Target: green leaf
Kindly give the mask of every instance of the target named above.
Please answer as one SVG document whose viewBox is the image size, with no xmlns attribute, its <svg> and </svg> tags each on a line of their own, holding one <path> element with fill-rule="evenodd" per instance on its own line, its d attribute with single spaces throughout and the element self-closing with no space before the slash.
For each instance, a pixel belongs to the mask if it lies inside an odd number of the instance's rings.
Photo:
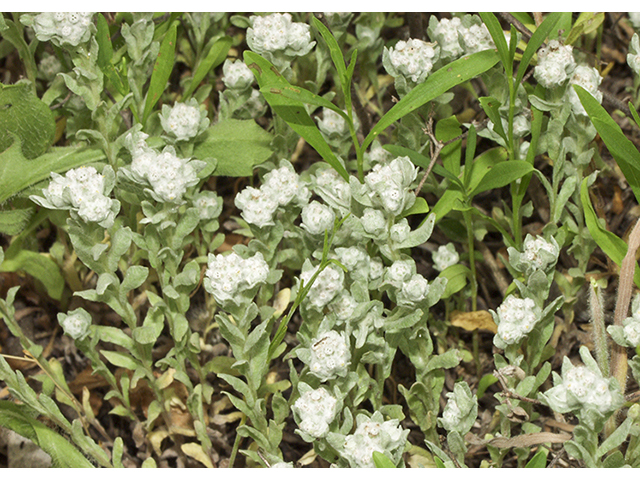
<svg viewBox="0 0 640 480">
<path fill-rule="evenodd" d="M 427 78 L 425 82 L 417 86 L 412 90 L 388 111 L 378 122 L 367 136 L 360 148 L 363 152 L 372 143 L 375 138 L 396 121 L 454 87 L 475 77 L 486 71 L 499 61 L 499 54 L 494 50 L 486 50 L 471 55 L 465 56 L 444 66 Z"/>
<path fill-rule="evenodd" d="M 131 370 L 135 370 L 139 365 L 129 354 L 123 353 L 113 351 L 101 350 L 102 355 L 106 357 L 109 362 L 116 366 Z"/>
<path fill-rule="evenodd" d="M 203 141 L 194 148 L 194 156 L 205 161 L 217 160 L 215 175 L 239 177 L 252 175 L 254 166 L 264 162 L 272 155 L 270 144 L 273 137 L 252 120 L 243 120 L 227 119 L 208 128 Z"/>
<path fill-rule="evenodd" d="M 6 257 L 0 266 L 0 271 L 9 272 L 24 271 L 41 282 L 47 291 L 48 295 L 53 299 L 57 300 L 61 299 L 65 284 L 64 279 L 56 262 L 49 256 L 28 250 L 20 249 L 15 254 Z"/>
<path fill-rule="evenodd" d="M 127 94 L 127 89 L 111 61 L 113 56 L 113 48 L 108 23 L 104 16 L 98 12 L 96 26 L 97 26 L 96 37 L 99 49 L 97 63 L 103 73 L 122 96 Z"/>
<path fill-rule="evenodd" d="M 295 101 L 323 107 L 332 110 L 342 116 L 347 121 L 349 121 L 348 115 L 342 110 L 330 101 L 325 98 L 315 94 L 312 92 L 301 87 L 295 86 L 284 86 L 278 84 L 274 85 L 266 85 L 259 90 L 263 93 L 281 95 Z"/>
<path fill-rule="evenodd" d="M 439 274 L 439 277 L 447 279 L 445 291 L 442 298 L 447 298 L 459 291 L 467 285 L 467 280 L 470 274 L 470 271 L 468 267 L 462 264 L 456 264 L 448 267 Z"/>
<path fill-rule="evenodd" d="M 525 466 L 525 468 L 546 468 L 546 463 L 548 450 L 544 449 L 541 449 L 531 458 Z"/>
<path fill-rule="evenodd" d="M 174 22 L 169 29 L 162 42 L 160 48 L 154 67 L 146 97 L 142 123 L 145 124 L 151 112 L 165 90 L 175 63 L 175 49 L 178 23 Z"/>
<path fill-rule="evenodd" d="M 37 420 L 24 413 L 24 409 L 9 401 L 0 401 L 0 426 L 7 428 L 30 440 L 51 456 L 53 466 L 64 468 L 92 468 L 93 466 L 69 441 Z"/>
<path fill-rule="evenodd" d="M 213 44 L 210 48 L 205 58 L 200 62 L 196 68 L 190 83 L 183 95 L 183 99 L 188 99 L 196 89 L 208 73 L 214 68 L 221 64 L 226 58 L 232 43 L 232 37 L 224 36 Z"/>
<path fill-rule="evenodd" d="M 21 209 L 7 210 L 0 211 L 0 233 L 13 236 L 13 235 L 17 235 L 27 226 L 35 211 L 35 208 L 25 208 Z"/>
<path fill-rule="evenodd" d="M 28 159 L 32 159 L 44 153 L 53 141 L 55 132 L 55 122 L 53 114 L 47 105 L 34 94 L 28 84 L 22 83 L 6 86 L 0 83 L 0 133 L 0 151 L 5 151 L 14 143 L 15 136 L 19 137 L 23 155 Z"/>
<path fill-rule="evenodd" d="M 608 113 L 590 93 L 578 85 L 573 86 L 579 98 L 600 136 L 619 166 L 635 195 L 638 202 L 640 202 L 640 154 L 633 143 L 625 136 L 621 129 Z"/>
<path fill-rule="evenodd" d="M 494 166 L 484 175 L 482 179 L 469 196 L 473 197 L 478 194 L 485 191 L 503 187 L 533 171 L 534 167 L 528 162 L 520 160 L 511 160 L 513 161 L 501 162 Z"/>
<path fill-rule="evenodd" d="M 372 456 L 374 463 L 376 468 L 396 468 L 395 464 L 387 456 L 382 453 L 378 451 L 373 451 Z"/>
<path fill-rule="evenodd" d="M 561 15 L 559 12 L 553 12 L 548 14 L 544 21 L 536 28 L 528 42 L 519 64 L 516 76 L 515 85 L 519 85 L 524 77 L 526 70 L 530 63 L 533 57 L 559 20 Z"/>
<path fill-rule="evenodd" d="M 37 68 L 33 53 L 26 41 L 22 25 L 14 23 L 13 21 L 7 18 L 3 18 L 0 27 L 0 35 L 15 47 L 24 65 L 27 76 L 32 83 L 31 88 L 32 92 L 36 93 L 36 86 L 35 82 L 37 74 Z"/>
<path fill-rule="evenodd" d="M 265 98 L 275 113 L 281 117 L 292 129 L 307 141 L 344 179 L 348 181 L 349 175 L 321 134 L 315 123 L 306 111 L 303 103 L 274 93 L 262 92 Z M 253 70 L 260 88 L 266 85 L 274 86 L 278 88 L 291 87 L 290 83 L 283 77 L 272 64 L 259 55 L 247 50 L 244 54 L 245 63 Z"/>
<path fill-rule="evenodd" d="M 106 157 L 102 150 L 92 149 L 86 149 L 86 147 L 53 147 L 49 152 L 29 161 L 23 154 L 20 147 L 20 141 L 16 140 L 11 147 L 0 154 L 0 204 L 26 188 L 38 182 L 49 178 L 51 172 L 60 173 L 79 166 L 91 163 L 105 161 Z"/>
<path fill-rule="evenodd" d="M 481 97 L 479 100 L 485 112 L 491 121 L 494 125 L 493 130 L 499 135 L 508 143 L 508 138 L 503 126 L 502 121 L 499 110 L 499 108 L 501 105 L 498 100 L 492 97 Z"/>
<path fill-rule="evenodd" d="M 489 12 L 479 12 L 480 17 L 488 30 L 493 40 L 506 73 L 510 78 L 513 74 L 513 57 L 510 52 L 503 30 L 498 20 L 494 14 Z"/>
<path fill-rule="evenodd" d="M 597 457 L 601 457 L 610 451 L 616 449 L 625 442 L 633 426 L 634 420 L 629 417 L 612 433 L 599 445 L 596 455 Z"/>
<path fill-rule="evenodd" d="M 580 195 L 585 217 L 585 221 L 589 231 L 594 240 L 608 257 L 620 266 L 626 254 L 628 247 L 626 243 L 620 238 L 611 232 L 602 227 L 593 207 L 589 196 L 587 183 L 589 179 L 586 178 L 582 181 Z M 640 270 L 636 264 L 634 275 L 634 281 L 636 286 L 640 287 Z"/>
</svg>

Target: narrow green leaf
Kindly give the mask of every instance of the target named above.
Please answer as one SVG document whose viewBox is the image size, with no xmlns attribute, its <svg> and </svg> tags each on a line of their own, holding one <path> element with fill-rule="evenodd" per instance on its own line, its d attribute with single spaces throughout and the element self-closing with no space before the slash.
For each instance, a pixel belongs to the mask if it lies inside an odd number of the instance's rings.
<svg viewBox="0 0 640 480">
<path fill-rule="evenodd" d="M 528 42 L 519 64 L 516 76 L 516 85 L 519 85 L 523 78 L 532 58 L 558 22 L 561 15 L 559 12 L 552 12 L 546 16 L 545 20 L 536 28 Z"/>
<path fill-rule="evenodd" d="M 620 238 L 608 230 L 604 229 L 600 223 L 593 207 L 589 196 L 587 183 L 588 177 L 582 181 L 580 195 L 585 217 L 585 221 L 589 231 L 594 240 L 607 256 L 613 260 L 617 265 L 621 265 L 628 248 L 627 244 Z M 636 267 L 634 277 L 635 284 L 640 288 L 640 268 Z"/>
<path fill-rule="evenodd" d="M 104 16 L 98 12 L 96 26 L 97 26 L 96 37 L 99 49 L 97 63 L 103 73 L 118 91 L 121 95 L 126 95 L 127 90 L 119 75 L 111 61 L 113 56 L 113 48 L 108 24 Z"/>
<path fill-rule="evenodd" d="M 347 105 L 351 104 L 350 80 L 355 64 L 355 58 L 356 52 L 354 51 L 352 55 L 352 61 L 348 68 L 352 71 L 348 73 L 342 51 L 337 41 L 329 29 L 319 20 L 315 16 L 311 18 L 313 23 L 318 30 L 325 41 L 329 49 L 330 55 L 338 73 L 338 79 Z"/>
<path fill-rule="evenodd" d="M 307 113 L 302 102 L 273 93 L 263 92 L 265 98 L 276 114 L 286 121 L 289 126 L 309 143 L 344 179 L 348 181 L 349 175 L 321 134 L 315 123 Z M 290 83 L 279 73 L 272 64 L 259 55 L 247 50 L 244 54 L 245 63 L 253 70 L 260 87 L 271 85 L 278 88 L 285 87 L 291 87 Z"/>
<path fill-rule="evenodd" d="M 183 98 L 188 99 L 196 89 L 208 73 L 214 68 L 221 64 L 226 58 L 232 43 L 231 37 L 225 36 L 213 43 L 206 56 L 199 64 L 196 68 L 190 84 L 183 94 Z"/>
<path fill-rule="evenodd" d="M 145 124 L 154 107 L 165 90 L 172 71 L 174 66 L 177 31 L 177 23 L 173 23 L 169 29 L 162 42 L 160 48 L 154 67 L 146 97 L 142 123 Z"/>
<path fill-rule="evenodd" d="M 417 86 L 412 90 L 388 111 L 371 130 L 360 148 L 363 152 L 373 141 L 380 134 L 387 128 L 401 118 L 454 87 L 471 79 L 488 70 L 499 61 L 499 54 L 494 50 L 486 50 L 471 55 L 465 56 L 444 66 L 429 76 L 425 82 Z"/>
<path fill-rule="evenodd" d="M 134 358 L 127 354 L 113 351 L 101 350 L 102 355 L 106 357 L 109 362 L 116 366 L 131 370 L 135 370 L 138 366 L 138 362 L 135 361 Z"/>
<path fill-rule="evenodd" d="M 590 93 L 578 85 L 574 85 L 575 90 L 579 98 L 600 136 L 619 166 L 635 195 L 638 202 L 640 202 L 640 154 L 633 143 L 625 136 L 621 129 L 608 113 Z"/>
<path fill-rule="evenodd" d="M 376 468 L 396 468 L 393 462 L 387 456 L 382 453 L 377 451 L 373 451 L 372 456 L 374 463 Z"/>
<path fill-rule="evenodd" d="M 529 162 L 518 160 L 499 163 L 489 170 L 484 176 L 476 188 L 472 192 L 470 196 L 473 197 L 482 192 L 493 189 L 503 187 L 533 171 L 534 167 Z"/>
<path fill-rule="evenodd" d="M 259 90 L 263 93 L 281 95 L 295 101 L 323 107 L 332 110 L 342 116 L 347 121 L 349 121 L 348 115 L 345 112 L 330 101 L 325 98 L 315 94 L 312 92 L 301 87 L 274 85 L 266 85 Z"/>
<path fill-rule="evenodd" d="M 509 45 L 508 47 L 504 33 L 498 20 L 494 14 L 490 12 L 478 12 L 481 18 L 490 33 L 501 59 L 504 68 L 507 75 L 511 77 L 513 74 L 513 57 L 510 52 Z"/>
<path fill-rule="evenodd" d="M 508 138 L 502 123 L 502 119 L 500 115 L 499 108 L 501 105 L 498 100 L 492 97 L 480 97 L 479 100 L 483 109 L 491 121 L 494 125 L 493 129 L 497 133 L 508 143 Z"/>
<path fill-rule="evenodd" d="M 640 128 L 640 117 L 635 107 L 632 102 L 629 102 L 628 105 L 634 119 L 639 128 Z"/>
</svg>

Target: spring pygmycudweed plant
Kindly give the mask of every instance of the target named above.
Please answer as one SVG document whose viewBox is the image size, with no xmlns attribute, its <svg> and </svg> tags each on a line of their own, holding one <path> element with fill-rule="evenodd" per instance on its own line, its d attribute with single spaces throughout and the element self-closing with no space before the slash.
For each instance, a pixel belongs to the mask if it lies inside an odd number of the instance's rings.
<svg viewBox="0 0 640 480">
<path fill-rule="evenodd" d="M 636 149 L 602 105 L 613 70 L 593 61 L 629 39 L 626 72 L 634 101 L 638 99 L 638 16 L 595 13 L 502 14 L 292 13 L 244 14 L 210 13 L 45 13 L 1 15 L 5 84 L 0 84 L 0 184 L 3 290 L 0 313 L 14 342 L 1 346 L 0 425 L 29 437 L 59 466 L 226 466 L 449 467 L 640 466 L 640 409 L 636 392 L 640 374 L 640 296 L 631 294 L 640 283 L 635 264 L 640 228 L 622 239 L 634 201 L 640 198 Z M 610 212 L 593 207 L 591 189 L 607 196 L 615 184 L 614 221 L 601 222 Z M 26 327 L 34 301 L 47 319 L 34 324 L 49 336 Z M 633 101 L 627 115 L 640 124 Z M 610 326 L 607 307 L 616 304 Z"/>
</svg>

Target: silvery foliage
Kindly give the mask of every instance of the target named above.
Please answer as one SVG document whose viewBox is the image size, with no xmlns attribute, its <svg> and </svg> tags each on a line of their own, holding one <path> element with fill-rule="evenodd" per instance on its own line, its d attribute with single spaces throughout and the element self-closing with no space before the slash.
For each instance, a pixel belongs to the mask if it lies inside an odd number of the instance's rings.
<svg viewBox="0 0 640 480">
<path fill-rule="evenodd" d="M 34 30 L 37 39 L 42 42 L 51 41 L 54 45 L 59 46 L 69 45 L 74 47 L 86 42 L 89 40 L 96 29 L 92 22 L 94 13 L 90 12 L 44 12 L 35 16 L 27 15 L 22 15 L 20 19 L 23 24 L 31 26 Z"/>
<path fill-rule="evenodd" d="M 384 47 L 382 61 L 385 68 L 388 73 L 395 78 L 401 76 L 415 84 L 422 83 L 432 71 L 434 64 L 439 59 L 439 47 L 434 43 L 429 43 L 419 39 L 409 39 L 406 41 L 400 40 L 391 48 Z"/>
<path fill-rule="evenodd" d="M 385 421 L 381 412 L 377 411 L 370 417 L 362 413 L 356 414 L 356 428 L 353 434 L 345 435 L 331 432 L 328 436 L 328 441 L 339 453 L 342 457 L 337 466 L 348 466 L 352 468 L 371 468 L 375 466 L 373 459 L 373 452 L 377 451 L 388 457 L 396 465 L 400 463 L 409 432 L 410 431 L 401 427 L 397 418 Z"/>
<path fill-rule="evenodd" d="M 207 116 L 206 110 L 200 107 L 196 99 L 192 98 L 188 102 L 184 103 L 177 102 L 171 107 L 166 104 L 162 106 L 162 111 L 160 115 L 160 120 L 162 127 L 167 135 L 166 139 L 170 141 L 187 141 L 196 137 L 205 130 L 209 125 L 210 121 Z"/>
<path fill-rule="evenodd" d="M 87 311 L 82 308 L 78 308 L 65 314 L 61 312 L 57 314 L 58 321 L 65 334 L 76 340 L 84 340 L 89 335 L 92 322 L 92 317 Z"/>
<path fill-rule="evenodd" d="M 207 267 L 203 284 L 206 291 L 212 294 L 218 304 L 223 305 L 241 305 L 250 302 L 254 297 L 258 287 L 266 282 L 269 274 L 269 267 L 263 257 L 262 253 L 258 252 L 252 257 L 244 259 L 234 251 L 226 255 L 220 254 L 216 255 L 209 253 Z"/>
<path fill-rule="evenodd" d="M 640 28 L 640 12 L 628 12 L 628 17 L 634 29 L 639 30 Z"/>
<path fill-rule="evenodd" d="M 555 88 L 564 84 L 572 75 L 576 67 L 576 63 L 573 56 L 573 47 L 570 45 L 563 45 L 556 40 L 551 40 L 546 47 L 541 48 L 538 52 L 538 63 L 534 70 L 534 78 L 542 85 L 546 88 Z"/>
<path fill-rule="evenodd" d="M 331 302 L 344 287 L 344 271 L 335 265 L 330 265 L 319 273 L 315 280 L 307 297 L 307 300 L 310 306 L 318 310 L 322 310 L 327 304 Z M 307 259 L 304 263 L 300 275 L 300 279 L 304 284 L 308 284 L 318 269 L 318 266 L 313 267 L 311 261 Z"/>
<path fill-rule="evenodd" d="M 640 37 L 635 32 L 630 43 L 627 56 L 627 62 L 636 75 L 640 75 Z"/>
<path fill-rule="evenodd" d="M 574 412 L 583 424 L 593 430 L 598 431 L 606 419 L 625 402 L 616 378 L 604 378 L 597 364 L 586 347 L 582 346 L 579 351 L 584 365 L 576 366 L 565 356 L 562 363 L 561 375 L 552 372 L 554 387 L 543 393 L 539 394 L 541 401 L 557 412 L 562 413 Z"/>
<path fill-rule="evenodd" d="M 437 424 L 449 432 L 456 432 L 463 436 L 470 431 L 477 418 L 478 408 L 477 397 L 473 395 L 467 382 L 456 382 L 453 391 L 446 394 L 448 401 Z"/>
<path fill-rule="evenodd" d="M 69 170 L 64 176 L 51 172 L 52 180 L 47 188 L 43 190 L 44 198 L 36 195 L 29 196 L 32 201 L 46 208 L 53 209 L 70 210 L 72 215 L 78 217 L 83 222 L 93 222 L 103 227 L 108 228 L 112 226 L 116 216 L 120 209 L 120 201 L 108 197 L 115 184 L 115 175 L 111 166 L 105 166 L 102 174 L 98 173 L 94 167 L 85 166 Z"/>
<path fill-rule="evenodd" d="M 265 100 L 259 90 L 252 88 L 254 81 L 254 74 L 242 60 L 238 59 L 234 61 L 227 59 L 223 65 L 223 75 L 222 79 L 226 88 L 220 94 L 220 118 L 236 118 L 240 119 L 257 118 L 265 113 L 267 106 Z"/>
<path fill-rule="evenodd" d="M 442 271 L 451 266 L 455 265 L 459 263 L 459 255 L 457 252 L 453 243 L 449 242 L 448 244 L 444 245 L 440 245 L 437 250 L 432 253 L 433 265 L 436 270 Z"/>
<path fill-rule="evenodd" d="M 148 135 L 141 132 L 127 134 L 125 145 L 131 153 L 132 159 L 131 164 L 119 170 L 118 175 L 123 177 L 136 184 L 140 185 L 157 202 L 179 205 L 185 203 L 184 196 L 188 189 L 200 182 L 197 173 L 206 166 L 205 162 L 197 160 L 185 159 L 178 157 L 173 146 L 166 146 L 161 153 L 149 147 L 146 142 Z"/>
<path fill-rule="evenodd" d="M 338 400 L 324 387 L 320 387 L 315 389 L 303 382 L 298 383 L 298 389 L 300 396 L 294 403 L 291 408 L 295 420 L 299 427 L 296 431 L 304 440 L 310 443 L 317 439 L 325 437 L 329 431 L 329 426 L 337 416 L 339 405 Z"/>
<path fill-rule="evenodd" d="M 62 65 L 57 56 L 48 54 L 44 54 L 41 60 L 38 65 L 38 75 L 41 75 L 47 82 L 51 82 L 54 80 L 58 73 L 62 72 Z"/>
<path fill-rule="evenodd" d="M 606 328 L 616 343 L 625 347 L 637 348 L 640 344 L 640 294 L 636 294 L 632 303 L 631 310 L 631 315 L 624 320 L 622 326 L 616 325 L 611 325 Z"/>
</svg>

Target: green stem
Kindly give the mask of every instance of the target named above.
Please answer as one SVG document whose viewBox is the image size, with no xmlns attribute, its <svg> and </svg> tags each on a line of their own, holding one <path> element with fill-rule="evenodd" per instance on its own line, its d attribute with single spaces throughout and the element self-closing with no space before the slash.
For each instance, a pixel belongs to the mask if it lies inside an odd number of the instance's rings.
<svg viewBox="0 0 640 480">
<path fill-rule="evenodd" d="M 469 259 L 469 265 L 471 273 L 471 291 L 472 311 L 477 311 L 477 277 L 475 261 L 475 251 L 473 231 L 473 221 L 471 212 L 467 210 L 463 212 L 463 215 L 467 232 L 468 249 Z"/>
</svg>

